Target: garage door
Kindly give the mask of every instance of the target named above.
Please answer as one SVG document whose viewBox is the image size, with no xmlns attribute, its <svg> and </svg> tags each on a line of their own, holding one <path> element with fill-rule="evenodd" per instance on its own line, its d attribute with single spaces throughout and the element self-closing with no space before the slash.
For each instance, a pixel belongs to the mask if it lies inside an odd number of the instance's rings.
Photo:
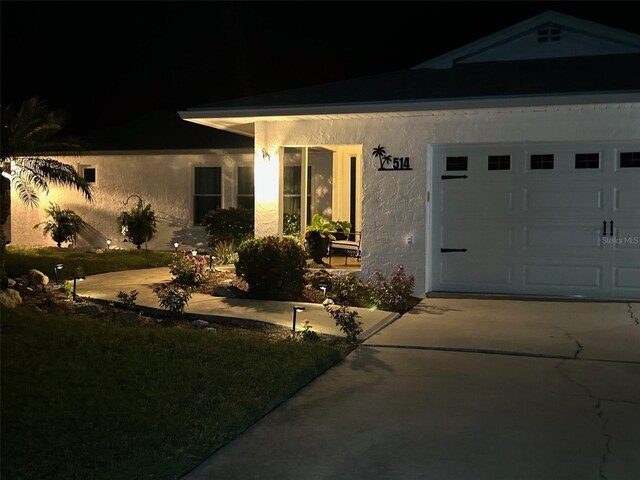
<svg viewBox="0 0 640 480">
<path fill-rule="evenodd" d="M 596 298 L 640 298 L 640 143 L 608 145 L 608 143 L 571 145 L 509 145 L 440 147 L 434 149 L 431 212 L 431 290 L 436 291 L 477 292 L 591 297 Z"/>
</svg>

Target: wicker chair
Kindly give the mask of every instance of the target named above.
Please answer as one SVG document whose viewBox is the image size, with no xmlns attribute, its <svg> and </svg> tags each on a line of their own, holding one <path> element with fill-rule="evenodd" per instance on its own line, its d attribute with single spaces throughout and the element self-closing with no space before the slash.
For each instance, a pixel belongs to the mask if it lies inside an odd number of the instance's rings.
<svg viewBox="0 0 640 480">
<path fill-rule="evenodd" d="M 349 255 L 350 256 L 355 256 L 358 261 L 361 259 L 361 239 L 362 237 L 361 232 L 354 232 L 356 231 L 350 233 L 349 237 L 345 239 L 338 239 L 330 241 L 329 246 L 329 263 L 331 263 L 331 258 L 334 254 L 334 252 L 343 251 L 345 252 L 345 265 L 347 265 Z"/>
</svg>

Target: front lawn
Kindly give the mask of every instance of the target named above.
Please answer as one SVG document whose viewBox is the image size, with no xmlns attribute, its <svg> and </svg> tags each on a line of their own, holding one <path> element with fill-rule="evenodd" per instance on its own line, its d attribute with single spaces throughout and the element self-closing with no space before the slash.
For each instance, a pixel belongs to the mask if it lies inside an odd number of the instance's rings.
<svg viewBox="0 0 640 480">
<path fill-rule="evenodd" d="M 276 339 L 262 332 L 218 327 L 216 332 L 175 327 L 124 327 L 89 317 L 39 313 L 23 307 L 15 310 L 2 310 L 1 335 L 2 442 L 1 447 L 1 475 L 3 479 L 174 479 L 185 473 L 304 385 L 343 358 L 344 352 L 339 348 L 322 342 L 312 343 Z M 95 256 L 108 258 L 112 253 Z"/>
<path fill-rule="evenodd" d="M 125 270 L 147 268 L 147 253 L 149 267 L 157 267 L 166 266 L 172 261 L 173 253 L 164 251 L 124 250 L 115 250 L 98 253 L 87 252 L 71 249 L 62 249 L 54 247 L 36 248 L 8 247 L 6 251 L 6 268 L 10 279 L 26 274 L 31 269 L 38 269 L 53 280 L 53 273 L 54 265 L 62 263 L 64 268 L 59 272 L 59 279 L 65 279 L 72 278 L 77 267 L 81 267 L 86 275 L 90 275 Z"/>
</svg>

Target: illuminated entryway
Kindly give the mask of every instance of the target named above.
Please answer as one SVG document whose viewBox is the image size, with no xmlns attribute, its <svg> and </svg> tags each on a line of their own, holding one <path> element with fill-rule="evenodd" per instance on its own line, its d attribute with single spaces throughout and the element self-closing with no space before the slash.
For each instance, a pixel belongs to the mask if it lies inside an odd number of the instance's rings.
<svg viewBox="0 0 640 480">
<path fill-rule="evenodd" d="M 282 147 L 281 175 L 279 232 L 286 235 L 302 235 L 314 214 L 320 214 L 327 220 L 335 220 L 350 221 L 353 231 L 361 231 L 362 217 L 362 145 L 316 145 L 310 146 Z"/>
</svg>

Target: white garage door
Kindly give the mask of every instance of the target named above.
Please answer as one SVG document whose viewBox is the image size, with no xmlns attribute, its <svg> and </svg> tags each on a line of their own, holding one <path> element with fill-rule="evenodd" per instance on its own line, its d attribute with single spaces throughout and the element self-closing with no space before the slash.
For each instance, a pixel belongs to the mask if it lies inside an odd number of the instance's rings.
<svg viewBox="0 0 640 480">
<path fill-rule="evenodd" d="M 432 230 L 431 283 L 433 291 L 481 292 L 593 297 L 598 298 L 640 298 L 640 143 L 614 144 L 590 143 L 574 145 L 511 145 L 439 147 L 434 149 L 433 163 L 431 224 Z"/>
</svg>

